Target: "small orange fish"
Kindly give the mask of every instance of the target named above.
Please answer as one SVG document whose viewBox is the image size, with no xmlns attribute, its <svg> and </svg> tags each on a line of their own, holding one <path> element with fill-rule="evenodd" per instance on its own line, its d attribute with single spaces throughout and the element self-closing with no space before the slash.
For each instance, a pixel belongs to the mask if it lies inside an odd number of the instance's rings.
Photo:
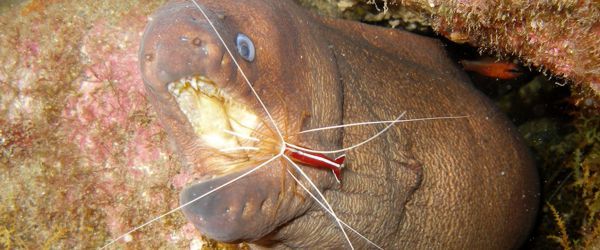
<svg viewBox="0 0 600 250">
<path fill-rule="evenodd" d="M 481 60 L 460 60 L 460 62 L 463 66 L 464 70 L 468 71 L 472 71 L 484 76 L 506 80 L 513 79 L 523 74 L 523 73 L 518 65 L 514 63 L 505 61 L 494 61 L 491 59 L 483 59 Z"/>
</svg>

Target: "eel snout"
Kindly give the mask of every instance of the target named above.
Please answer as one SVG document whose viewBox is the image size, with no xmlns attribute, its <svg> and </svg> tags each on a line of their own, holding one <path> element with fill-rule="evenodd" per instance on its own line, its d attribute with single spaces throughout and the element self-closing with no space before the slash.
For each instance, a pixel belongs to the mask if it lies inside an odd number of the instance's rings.
<svg viewBox="0 0 600 250">
<path fill-rule="evenodd" d="M 153 15 L 147 27 L 143 38 L 140 53 L 141 69 L 147 87 L 158 93 L 165 93 L 167 89 L 167 84 L 188 76 L 200 75 L 204 76 L 211 75 L 214 79 L 218 78 L 224 81 L 228 80 L 235 71 L 225 50 L 205 19 L 191 3 L 172 3 L 164 6 Z"/>
<path fill-rule="evenodd" d="M 250 100 L 249 92 L 240 84 L 235 67 L 221 42 L 197 8 L 189 2 L 175 1 L 164 6 L 153 15 L 145 31 L 140 50 L 141 69 L 149 100 L 158 113 L 159 119 L 173 140 L 184 159 L 184 163 L 193 167 L 190 179 L 197 179 L 212 175 L 219 175 L 238 167 L 250 158 L 247 153 L 239 148 L 257 146 L 254 140 L 246 138 L 252 137 L 262 124 Z M 224 37 L 229 36 L 226 31 Z"/>
</svg>

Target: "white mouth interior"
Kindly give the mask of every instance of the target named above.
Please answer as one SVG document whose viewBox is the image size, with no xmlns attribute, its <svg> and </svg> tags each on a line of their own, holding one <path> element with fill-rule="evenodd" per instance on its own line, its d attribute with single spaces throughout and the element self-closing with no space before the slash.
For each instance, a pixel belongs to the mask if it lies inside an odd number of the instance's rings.
<svg viewBox="0 0 600 250">
<path fill-rule="evenodd" d="M 211 81 L 207 78 L 200 76 L 182 78 L 177 81 L 169 83 L 167 87 L 170 94 L 174 96 L 180 108 L 185 115 L 192 126 L 197 137 L 201 140 L 202 144 L 222 151 L 222 152 L 250 145 L 255 142 L 250 139 L 252 135 L 259 123 L 258 117 L 251 112 L 242 104 L 234 100 L 226 93 L 220 89 Z"/>
</svg>

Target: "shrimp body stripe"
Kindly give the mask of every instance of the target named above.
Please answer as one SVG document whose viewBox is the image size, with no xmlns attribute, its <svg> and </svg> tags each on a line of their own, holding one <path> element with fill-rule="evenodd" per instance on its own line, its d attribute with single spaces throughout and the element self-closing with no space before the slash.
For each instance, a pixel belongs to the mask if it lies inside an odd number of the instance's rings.
<svg viewBox="0 0 600 250">
<path fill-rule="evenodd" d="M 286 155 L 281 155 L 307 180 L 311 187 L 313 187 L 317 192 L 317 193 L 326 205 L 328 209 L 332 212 L 332 216 L 333 216 L 340 229 L 341 230 L 344 237 L 352 250 L 354 250 L 355 249 L 346 232 L 344 228 L 341 223 L 341 221 L 337 215 L 336 215 L 331 206 L 322 193 L 306 173 L 290 158 Z"/>
<path fill-rule="evenodd" d="M 341 170 L 344 166 L 345 155 L 342 155 L 333 160 L 322 154 L 318 153 L 306 152 L 302 151 L 302 147 L 286 147 L 285 151 L 286 155 L 290 156 L 294 160 L 299 163 L 311 166 L 311 167 L 322 168 L 330 169 L 333 173 L 335 177 L 337 182 L 340 183 L 341 175 Z"/>
<path fill-rule="evenodd" d="M 286 149 L 290 152 L 291 156 L 292 154 L 292 159 L 306 163 L 312 166 L 332 168 L 339 169 L 343 169 L 343 163 L 338 163 L 320 154 L 304 152 L 290 147 Z M 298 154 L 296 155 L 293 154 Z"/>
</svg>

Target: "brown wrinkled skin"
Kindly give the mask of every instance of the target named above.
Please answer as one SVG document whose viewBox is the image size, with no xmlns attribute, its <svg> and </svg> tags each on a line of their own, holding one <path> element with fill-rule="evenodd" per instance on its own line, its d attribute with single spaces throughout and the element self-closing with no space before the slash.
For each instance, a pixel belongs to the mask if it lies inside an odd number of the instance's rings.
<svg viewBox="0 0 600 250">
<path fill-rule="evenodd" d="M 222 35 L 285 135 L 293 134 L 303 129 L 363 121 L 392 120 L 405 110 L 408 118 L 469 115 L 462 119 L 426 121 L 399 124 L 379 138 L 348 153 L 341 187 L 330 172 L 307 167 L 302 167 L 322 191 L 340 218 L 385 249 L 420 248 L 465 249 L 516 248 L 523 242 L 535 217 L 538 203 L 538 179 L 531 159 L 513 127 L 497 109 L 471 86 L 466 78 L 447 57 L 438 41 L 395 30 L 382 29 L 357 23 L 316 17 L 303 11 L 290 1 L 251 0 L 247 1 L 199 1 Z M 216 36 L 200 13 L 190 2 L 174 1 L 157 11 L 147 28 L 140 53 L 141 68 L 150 101 L 159 114 L 162 123 L 177 146 L 188 171 L 196 176 L 181 193 L 182 204 L 244 172 L 228 173 L 214 179 L 207 178 L 226 160 L 197 146 L 191 126 L 166 89 L 167 83 L 185 76 L 197 74 L 208 76 L 238 101 L 244 103 L 269 124 L 265 115 Z M 250 241 L 257 247 L 300 248 L 348 248 L 335 222 L 287 175 L 281 161 L 277 161 L 185 208 L 186 217 L 207 237 L 229 242 Z M 292 138 L 292 142 L 315 149 L 335 149 L 356 144 L 376 133 L 382 126 L 362 126 Z M 239 32 L 248 35 L 256 47 L 256 59 L 252 62 L 245 61 L 235 53 L 234 39 Z M 371 247 L 363 240 L 349 233 L 355 247 L 361 249 Z M 257 163 L 243 168 L 247 171 Z"/>
</svg>

